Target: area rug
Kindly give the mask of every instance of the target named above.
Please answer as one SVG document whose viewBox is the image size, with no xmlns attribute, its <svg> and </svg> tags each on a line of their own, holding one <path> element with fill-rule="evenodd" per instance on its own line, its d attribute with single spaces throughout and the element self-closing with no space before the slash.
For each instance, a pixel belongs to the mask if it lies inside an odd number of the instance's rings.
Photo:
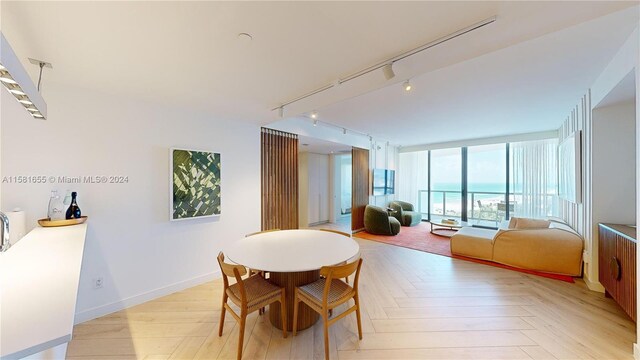
<svg viewBox="0 0 640 360">
<path fill-rule="evenodd" d="M 537 271 L 522 269 L 488 261 L 470 258 L 451 254 L 450 245 L 450 239 L 446 237 L 435 235 L 430 232 L 430 224 L 426 222 L 422 222 L 414 227 L 402 227 L 400 232 L 397 236 L 375 235 L 363 231 L 356 234 L 354 236 L 362 239 L 375 241 L 397 246 L 418 250 L 435 254 L 496 267 L 562 281 L 573 283 L 574 279 L 570 276 L 546 273 Z"/>
</svg>

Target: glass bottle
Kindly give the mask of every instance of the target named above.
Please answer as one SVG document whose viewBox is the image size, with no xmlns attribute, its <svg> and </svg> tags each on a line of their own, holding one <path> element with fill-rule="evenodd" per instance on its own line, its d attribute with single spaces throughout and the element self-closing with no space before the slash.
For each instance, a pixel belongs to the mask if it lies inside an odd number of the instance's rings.
<svg viewBox="0 0 640 360">
<path fill-rule="evenodd" d="M 66 219 L 70 219 L 79 218 L 81 217 L 81 211 L 77 204 L 76 198 L 77 196 L 77 192 L 72 192 L 71 195 L 71 203 L 69 207 L 66 212 Z"/>
</svg>

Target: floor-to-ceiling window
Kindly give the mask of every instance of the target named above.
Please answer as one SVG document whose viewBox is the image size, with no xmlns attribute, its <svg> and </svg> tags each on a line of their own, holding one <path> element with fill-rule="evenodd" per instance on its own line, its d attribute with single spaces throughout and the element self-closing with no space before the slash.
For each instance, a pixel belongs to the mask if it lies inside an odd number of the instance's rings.
<svg viewBox="0 0 640 360">
<path fill-rule="evenodd" d="M 553 216 L 557 214 L 557 139 L 549 139 L 514 143 L 505 143 L 401 153 L 399 164 L 399 188 L 398 199 L 413 203 L 423 215 L 423 220 L 438 220 L 444 218 L 452 218 L 468 221 L 473 225 L 495 227 L 511 216 L 536 217 Z"/>
<path fill-rule="evenodd" d="M 430 200 L 429 219 L 454 218 L 460 219 L 462 216 L 462 148 L 446 149 L 432 150 L 430 158 Z"/>
<path fill-rule="evenodd" d="M 472 146 L 467 148 L 467 219 L 473 224 L 488 226 L 496 226 L 505 218 L 507 183 L 507 159 L 506 155 L 507 149 L 507 144 L 492 144 L 490 145 Z"/>
</svg>

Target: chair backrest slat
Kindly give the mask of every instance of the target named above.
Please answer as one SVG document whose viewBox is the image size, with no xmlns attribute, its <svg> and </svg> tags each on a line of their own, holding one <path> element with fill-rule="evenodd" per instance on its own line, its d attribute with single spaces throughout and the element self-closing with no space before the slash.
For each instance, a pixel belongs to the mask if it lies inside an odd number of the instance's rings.
<svg viewBox="0 0 640 360">
<path fill-rule="evenodd" d="M 320 271 L 320 275 L 329 278 L 329 277 L 334 278 L 343 278 L 349 276 L 357 271 L 361 259 L 357 259 L 359 260 L 344 265 L 330 266 L 323 266 Z"/>
</svg>

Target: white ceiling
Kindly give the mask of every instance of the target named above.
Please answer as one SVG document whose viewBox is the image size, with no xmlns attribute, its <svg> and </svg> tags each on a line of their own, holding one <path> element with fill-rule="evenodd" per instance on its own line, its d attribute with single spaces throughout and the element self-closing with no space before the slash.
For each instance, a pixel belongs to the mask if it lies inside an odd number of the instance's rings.
<svg viewBox="0 0 640 360">
<path fill-rule="evenodd" d="M 396 64 L 397 77 L 386 82 L 380 73 L 373 73 L 287 107 L 287 115 L 295 115 L 315 109 L 321 110 L 325 121 L 407 145 L 459 138 L 498 135 L 527 127 L 513 124 L 529 123 L 534 116 L 547 130 L 552 123 L 545 120 L 566 113 L 639 19 L 635 2 L 266 2 L 112 2 L 0 1 L 1 29 L 25 64 L 27 56 L 53 62 L 54 69 L 44 74 L 44 95 L 46 99 L 47 83 L 74 86 L 174 106 L 199 109 L 225 119 L 265 124 L 273 119 L 273 107 L 337 79 L 496 14 L 498 22 Z M 397 87 L 383 88 L 411 77 L 417 89 L 410 97 L 398 96 Z M 585 22 L 635 5 L 633 9 L 595 26 Z M 237 33 L 252 33 L 252 42 L 239 41 Z"/>
<path fill-rule="evenodd" d="M 352 147 L 347 145 L 338 143 L 321 140 L 313 137 L 299 136 L 298 148 L 300 152 L 307 152 L 321 154 L 337 154 L 346 153 L 351 154 Z"/>
</svg>

